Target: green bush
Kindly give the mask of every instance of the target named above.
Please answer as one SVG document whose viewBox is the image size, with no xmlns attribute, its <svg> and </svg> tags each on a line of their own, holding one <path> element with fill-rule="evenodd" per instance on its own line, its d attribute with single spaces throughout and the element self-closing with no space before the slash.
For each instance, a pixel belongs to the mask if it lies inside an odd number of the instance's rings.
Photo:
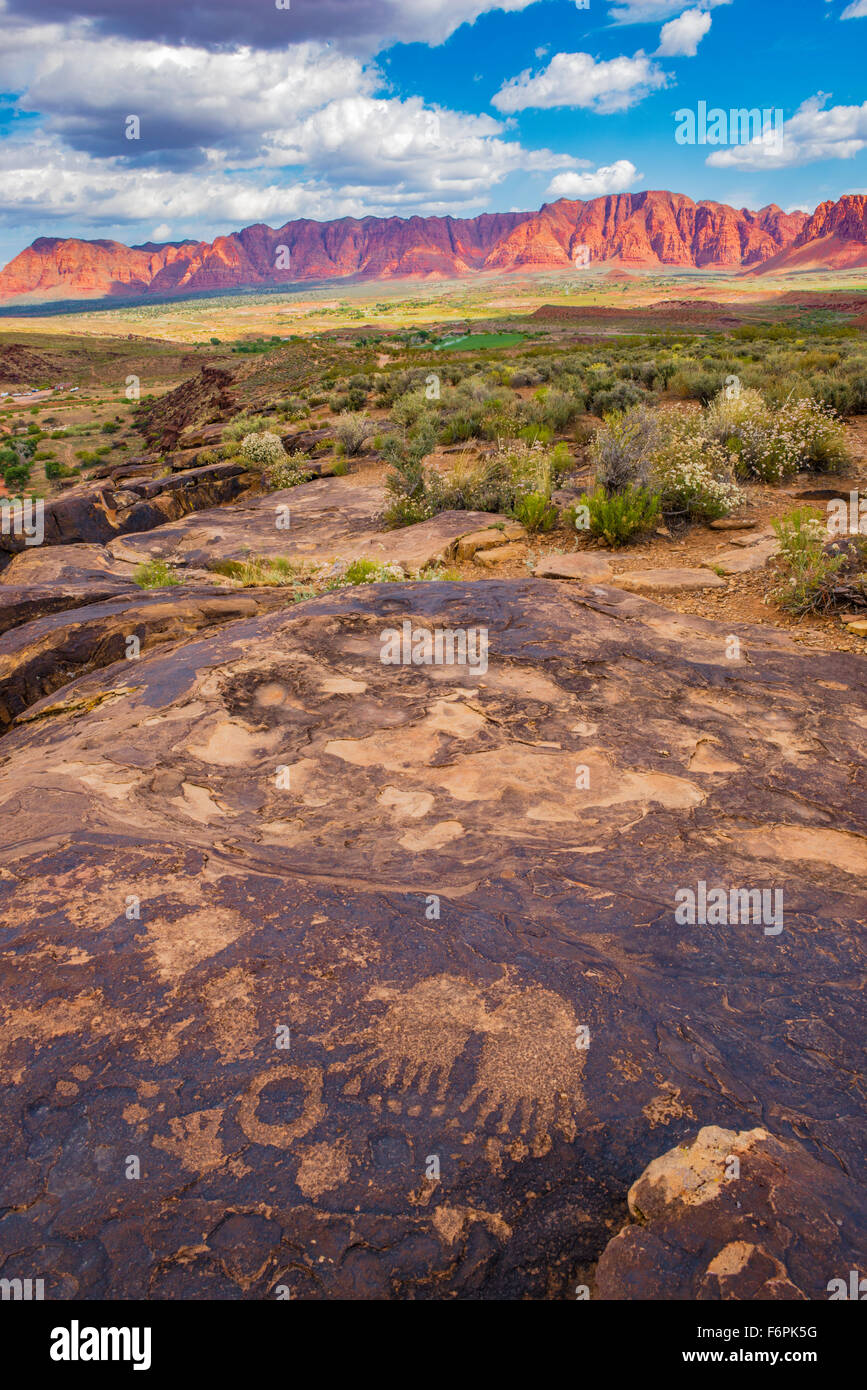
<svg viewBox="0 0 867 1390">
<path fill-rule="evenodd" d="M 139 566 L 135 571 L 133 577 L 135 583 L 146 589 L 179 585 L 180 581 L 163 560 L 154 559 Z"/>
<path fill-rule="evenodd" d="M 813 507 L 796 508 L 773 525 L 781 545 L 777 559 L 778 584 L 771 592 L 773 598 L 786 610 L 796 614 L 828 611 L 842 601 L 867 605 L 867 575 L 863 573 L 867 559 L 867 541 L 860 537 L 838 541 L 830 541 L 822 513 Z"/>
<path fill-rule="evenodd" d="M 355 456 L 360 452 L 369 438 L 374 434 L 376 427 L 373 421 L 361 414 L 345 412 L 339 416 L 335 426 L 335 434 L 346 455 Z"/>
<path fill-rule="evenodd" d="M 610 547 L 617 547 L 626 543 L 636 535 L 648 531 L 660 518 L 660 502 L 658 497 L 643 486 L 637 485 L 610 494 L 600 485 L 590 494 L 583 494 L 579 501 L 579 506 L 586 507 L 589 517 L 589 529 L 591 534 L 600 538 Z"/>
<path fill-rule="evenodd" d="M 558 509 L 543 494 L 534 492 L 525 494 L 517 499 L 513 511 L 515 518 L 522 523 L 527 531 L 532 534 L 549 532 L 556 526 L 559 518 Z"/>
</svg>

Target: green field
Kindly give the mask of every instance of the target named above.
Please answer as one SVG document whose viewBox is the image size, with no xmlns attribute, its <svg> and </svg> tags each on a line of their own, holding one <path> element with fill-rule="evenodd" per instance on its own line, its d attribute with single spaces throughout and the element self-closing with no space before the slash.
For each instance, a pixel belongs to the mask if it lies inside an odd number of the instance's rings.
<svg viewBox="0 0 867 1390">
<path fill-rule="evenodd" d="M 503 333 L 489 333 L 467 334 L 457 339 L 443 341 L 435 345 L 435 350 L 478 350 L 513 346 L 518 343 L 523 341 L 527 335 L 519 332 L 505 332 Z"/>
</svg>

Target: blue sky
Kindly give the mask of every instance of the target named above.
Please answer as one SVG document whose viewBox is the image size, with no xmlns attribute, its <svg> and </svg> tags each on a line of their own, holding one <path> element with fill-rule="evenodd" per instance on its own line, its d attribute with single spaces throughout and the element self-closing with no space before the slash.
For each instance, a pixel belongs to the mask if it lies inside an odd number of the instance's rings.
<svg viewBox="0 0 867 1390">
<path fill-rule="evenodd" d="M 276 226 L 290 218 L 480 212 L 534 207 L 553 199 L 660 188 L 743 206 L 812 207 L 845 192 L 867 192 L 867 0 L 624 0 L 581 5 L 569 0 L 331 0 L 210 0 L 206 5 L 141 4 L 139 0 L 0 0 L 0 261 L 4 262 L 39 235 L 101 237 L 133 242 L 215 236 L 261 220 Z M 783 141 L 693 145 L 675 142 L 676 113 L 702 103 L 713 109 L 756 108 L 783 112 Z"/>
</svg>

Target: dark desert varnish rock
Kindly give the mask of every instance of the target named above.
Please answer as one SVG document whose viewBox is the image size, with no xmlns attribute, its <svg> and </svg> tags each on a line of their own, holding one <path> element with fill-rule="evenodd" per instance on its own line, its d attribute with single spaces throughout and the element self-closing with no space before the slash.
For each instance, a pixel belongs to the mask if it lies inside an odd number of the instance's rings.
<svg viewBox="0 0 867 1390">
<path fill-rule="evenodd" d="M 850 1063 L 862 1040 L 859 983 L 865 910 L 864 667 L 854 656 L 805 654 L 778 633 L 740 627 L 741 658 L 726 657 L 728 630 L 607 587 L 533 580 L 369 586 L 237 622 L 81 677 L 34 706 L 0 740 L 0 881 L 4 1194 L 0 1255 L 6 1277 L 44 1277 L 49 1298 L 573 1297 L 628 1216 L 627 1193 L 651 1161 L 711 1126 L 797 1140 L 809 1158 L 809 1182 L 842 1243 L 815 1246 L 815 1284 L 836 1277 L 863 1168 L 864 1108 Z M 755 923 L 678 926 L 674 895 L 699 883 L 783 891 L 784 930 L 770 937 Z M 487 669 L 381 663 L 382 633 L 409 618 L 419 627 L 487 630 Z M 700 1265 L 684 1253 L 687 1287 Z M 648 1297 L 670 1297 L 647 1276 Z M 793 1171 L 795 1201 L 807 1169 Z M 742 1176 L 744 1201 L 760 1197 Z"/>
</svg>

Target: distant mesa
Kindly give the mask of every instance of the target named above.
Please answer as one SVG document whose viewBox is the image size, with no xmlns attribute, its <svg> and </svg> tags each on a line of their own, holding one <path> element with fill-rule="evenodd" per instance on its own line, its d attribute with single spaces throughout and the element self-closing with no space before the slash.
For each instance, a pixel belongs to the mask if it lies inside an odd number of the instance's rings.
<svg viewBox="0 0 867 1390">
<path fill-rule="evenodd" d="M 399 279 L 432 281 L 488 272 L 505 273 L 573 268 L 580 273 L 600 262 L 610 263 L 609 273 L 622 278 L 634 269 L 665 267 L 743 271 L 751 274 L 819 267 L 838 269 L 867 266 L 867 197 L 853 194 L 820 205 L 811 216 L 803 212 L 786 213 L 774 204 L 752 211 L 663 191 L 618 194 L 585 202 L 562 199 L 536 211 L 486 214 L 477 217 L 345 218 L 324 223 L 301 218 L 274 229 L 260 223 L 210 242 L 187 241 L 129 246 L 109 240 L 40 237 L 0 271 L 0 301 L 172 296 L 336 279 L 347 281 Z"/>
</svg>

